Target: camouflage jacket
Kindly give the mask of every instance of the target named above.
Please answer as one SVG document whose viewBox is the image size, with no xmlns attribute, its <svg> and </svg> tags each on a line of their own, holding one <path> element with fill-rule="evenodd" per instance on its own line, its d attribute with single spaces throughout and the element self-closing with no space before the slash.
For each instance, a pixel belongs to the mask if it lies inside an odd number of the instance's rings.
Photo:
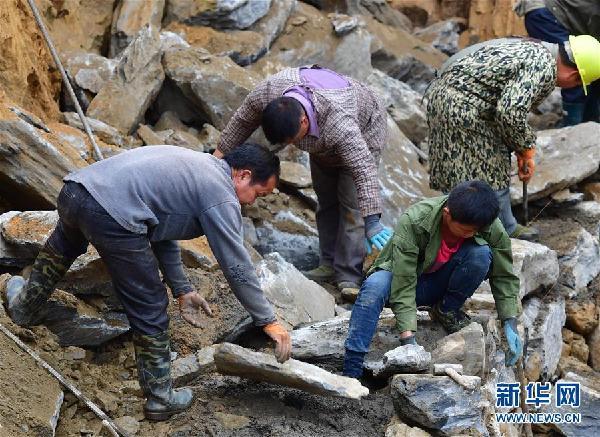
<svg viewBox="0 0 600 437">
<path fill-rule="evenodd" d="M 529 40 L 515 39 L 499 45 L 486 45 L 451 64 L 431 85 L 425 95 L 428 99 L 427 114 L 430 133 L 431 188 L 448 191 L 459 182 L 470 179 L 484 179 L 495 189 L 505 188 L 509 185 L 510 169 L 510 152 L 523 150 L 532 147 L 537 137 L 527 121 L 529 111 L 551 93 L 556 84 L 556 60 L 547 48 L 540 44 Z"/>
<path fill-rule="evenodd" d="M 372 90 L 365 85 L 350 78 L 345 78 L 351 83 L 349 87 L 341 89 L 310 89 L 315 107 L 320 134 L 318 138 L 308 135 L 295 145 L 299 148 L 308 152 L 319 161 L 326 165 L 346 167 L 351 173 L 356 185 L 359 206 L 363 217 L 382 213 L 377 171 L 380 155 L 387 141 L 387 114 L 381 101 Z M 290 88 L 302 84 L 298 67 L 283 70 L 260 83 L 245 99 L 226 126 L 222 133 L 218 148 L 221 152 L 226 153 L 243 143 L 261 124 L 262 110 L 274 99 L 280 97 Z"/>
</svg>

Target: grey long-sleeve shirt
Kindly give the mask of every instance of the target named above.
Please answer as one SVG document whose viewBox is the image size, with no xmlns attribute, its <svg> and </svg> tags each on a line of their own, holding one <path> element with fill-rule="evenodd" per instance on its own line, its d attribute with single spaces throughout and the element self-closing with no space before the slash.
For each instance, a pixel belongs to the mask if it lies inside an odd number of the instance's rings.
<svg viewBox="0 0 600 437">
<path fill-rule="evenodd" d="M 100 205 L 124 228 L 137 234 L 147 234 L 166 280 L 176 295 L 193 289 L 183 271 L 180 251 L 176 241 L 206 235 L 209 244 L 236 297 L 251 315 L 256 325 L 263 325 L 275 320 L 273 308 L 262 292 L 253 266 L 243 243 L 243 230 L 240 204 L 236 195 L 231 175 L 231 169 L 226 162 L 211 155 L 173 146 L 147 146 L 122 153 L 79 170 L 66 176 L 63 180 L 81 183 Z"/>
</svg>

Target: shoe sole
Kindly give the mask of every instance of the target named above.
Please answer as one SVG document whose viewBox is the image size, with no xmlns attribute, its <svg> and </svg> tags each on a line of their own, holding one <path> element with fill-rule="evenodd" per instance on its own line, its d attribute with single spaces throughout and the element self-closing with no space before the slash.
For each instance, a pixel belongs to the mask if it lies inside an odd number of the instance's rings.
<svg viewBox="0 0 600 437">
<path fill-rule="evenodd" d="M 186 411 L 191 406 L 187 406 L 187 407 L 179 409 L 174 411 L 172 410 L 168 412 L 152 412 L 144 410 L 144 415 L 146 419 L 153 421 L 163 421 L 167 420 L 174 415 Z"/>
</svg>

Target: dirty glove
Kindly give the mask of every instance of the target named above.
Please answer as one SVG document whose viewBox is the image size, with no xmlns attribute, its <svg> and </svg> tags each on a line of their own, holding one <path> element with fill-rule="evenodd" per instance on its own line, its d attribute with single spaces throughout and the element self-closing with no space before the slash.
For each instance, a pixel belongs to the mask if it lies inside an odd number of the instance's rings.
<svg viewBox="0 0 600 437">
<path fill-rule="evenodd" d="M 410 344 L 414 345 L 418 345 L 416 341 L 416 336 L 413 334 L 408 337 L 402 338 L 400 338 L 400 345 L 402 346 Z"/>
<path fill-rule="evenodd" d="M 282 363 L 286 361 L 290 358 L 291 352 L 291 338 L 288 331 L 278 322 L 276 321 L 263 326 L 263 331 L 271 338 L 276 342 L 275 356 L 276 356 L 278 362 Z"/>
<path fill-rule="evenodd" d="M 525 182 L 529 182 L 534 173 L 535 167 L 534 157 L 535 153 L 535 148 L 531 147 L 533 148 L 523 150 L 522 152 L 517 152 L 518 174 L 519 180 Z"/>
<path fill-rule="evenodd" d="M 201 308 L 206 315 L 212 317 L 212 311 L 205 299 L 196 292 L 189 292 L 178 297 L 178 301 L 181 315 L 184 320 L 196 327 L 202 328 L 203 326 L 199 318 L 198 309 Z"/>
<path fill-rule="evenodd" d="M 377 250 L 382 250 L 393 234 L 391 229 L 383 227 L 380 222 L 379 215 L 375 214 L 365 217 L 365 231 L 366 235 L 365 242 L 365 247 L 367 254 L 371 254 L 372 249 L 370 248 L 374 245 Z"/>
<path fill-rule="evenodd" d="M 521 356 L 523 351 L 523 346 L 521 338 L 519 336 L 517 329 L 517 322 L 516 318 L 509 318 L 503 321 L 504 332 L 508 346 L 508 350 L 506 352 L 506 357 L 505 362 L 506 366 L 510 367 L 515 365 L 517 361 Z"/>
</svg>

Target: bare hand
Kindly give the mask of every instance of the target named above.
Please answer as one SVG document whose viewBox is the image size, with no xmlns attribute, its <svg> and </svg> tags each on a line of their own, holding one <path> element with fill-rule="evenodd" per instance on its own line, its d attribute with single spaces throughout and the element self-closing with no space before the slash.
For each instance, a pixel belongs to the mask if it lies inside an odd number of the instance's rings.
<svg viewBox="0 0 600 437">
<path fill-rule="evenodd" d="M 199 308 L 201 308 L 204 313 L 210 317 L 212 317 L 213 313 L 205 299 L 196 292 L 190 292 L 178 297 L 180 311 L 182 318 L 193 326 L 201 328 L 203 327 L 199 315 Z"/>
</svg>

